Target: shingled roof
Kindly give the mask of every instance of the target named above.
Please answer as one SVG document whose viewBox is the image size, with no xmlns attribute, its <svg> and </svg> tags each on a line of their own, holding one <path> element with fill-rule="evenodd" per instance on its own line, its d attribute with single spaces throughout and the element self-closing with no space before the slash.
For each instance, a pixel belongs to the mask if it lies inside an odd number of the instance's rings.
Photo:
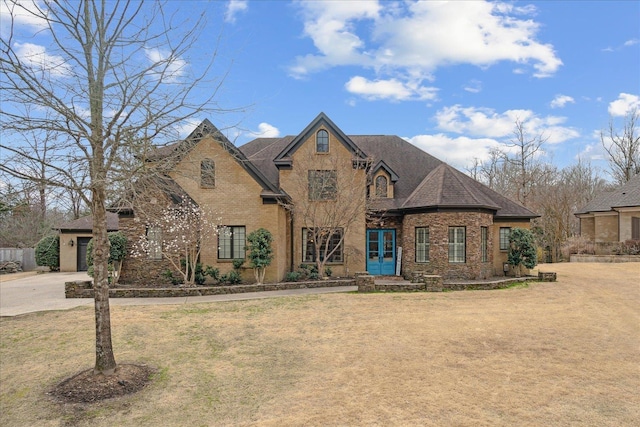
<svg viewBox="0 0 640 427">
<path fill-rule="evenodd" d="M 507 198 L 427 153 L 398 136 L 388 135 L 349 135 L 348 139 L 372 160 L 374 165 L 384 164 L 385 168 L 391 169 L 394 173 L 394 199 L 372 199 L 373 208 L 378 210 L 395 211 L 442 208 L 482 208 L 494 211 L 497 217 L 520 218 L 533 218 L 539 216 L 522 205 Z M 274 161 L 286 148 L 292 146 L 296 136 L 286 136 L 281 138 L 259 138 L 238 147 L 244 154 L 275 186 L 279 187 L 279 172 Z"/>
<path fill-rule="evenodd" d="M 585 214 L 593 212 L 606 212 L 625 207 L 640 207 L 640 174 L 637 174 L 626 183 L 615 190 L 599 194 L 586 205 L 577 211 L 575 215 Z"/>
<path fill-rule="evenodd" d="M 74 232 L 91 232 L 93 229 L 93 215 L 88 215 L 75 220 L 67 221 L 55 228 L 63 232 L 67 231 Z M 117 213 L 108 212 L 106 213 L 107 225 L 107 231 L 119 231 L 119 221 Z"/>
</svg>

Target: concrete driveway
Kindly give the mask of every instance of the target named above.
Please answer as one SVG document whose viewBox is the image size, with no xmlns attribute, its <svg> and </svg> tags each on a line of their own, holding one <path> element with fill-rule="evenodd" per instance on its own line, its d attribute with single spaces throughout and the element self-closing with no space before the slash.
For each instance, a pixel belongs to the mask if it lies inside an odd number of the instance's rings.
<svg viewBox="0 0 640 427">
<path fill-rule="evenodd" d="M 67 309 L 83 305 L 93 305 L 93 299 L 66 299 L 64 293 L 64 283 L 70 281 L 91 279 L 85 272 L 73 273 L 52 272 L 52 273 L 35 274 L 21 273 L 6 275 L 0 275 L 0 316 L 9 316 L 40 311 Z"/>
<path fill-rule="evenodd" d="M 64 282 L 92 279 L 85 272 L 71 273 L 52 272 L 41 274 L 18 273 L 14 275 L 0 275 L 0 316 L 14 316 L 28 313 L 53 310 L 63 310 L 85 305 L 93 306 L 93 298 L 78 298 L 66 299 L 64 293 Z M 197 297 L 154 298 L 110 298 L 110 306 L 135 305 L 180 304 L 204 302 L 242 300 L 294 295 L 315 294 L 352 291 L 358 289 L 354 286 L 346 286 L 342 287 L 296 289 L 292 290 L 216 295 Z"/>
</svg>

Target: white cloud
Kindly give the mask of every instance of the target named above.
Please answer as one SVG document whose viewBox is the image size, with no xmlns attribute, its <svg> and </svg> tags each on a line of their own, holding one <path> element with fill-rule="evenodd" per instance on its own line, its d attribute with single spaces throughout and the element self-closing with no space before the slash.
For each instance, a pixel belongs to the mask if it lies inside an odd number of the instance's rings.
<svg viewBox="0 0 640 427">
<path fill-rule="evenodd" d="M 167 53 L 155 48 L 149 48 L 144 50 L 149 62 L 153 65 L 153 69 L 150 74 L 154 75 L 166 83 L 176 82 L 180 77 L 184 75 L 186 71 L 187 65 L 186 61 L 180 58 L 172 57 Z"/>
<path fill-rule="evenodd" d="M 346 90 L 351 93 L 361 96 L 366 99 L 373 100 L 388 99 L 394 101 L 419 100 L 432 100 L 436 98 L 437 89 L 432 87 L 426 87 L 422 86 L 418 83 L 402 82 L 396 79 L 382 80 L 378 80 L 372 81 L 360 76 L 357 76 L 350 79 L 345 85 Z"/>
<path fill-rule="evenodd" d="M 330 67 L 352 65 L 369 68 L 377 74 L 375 81 L 403 80 L 417 82 L 416 87 L 421 87 L 421 80 L 430 80 L 439 67 L 461 64 L 470 64 L 485 68 L 502 61 L 509 61 L 517 65 L 516 73 L 527 69 L 537 77 L 546 77 L 554 74 L 562 64 L 551 45 L 537 41 L 539 26 L 531 17 L 536 11 L 533 6 L 515 7 L 506 3 L 468 2 L 462 7 L 456 2 L 346 2 L 329 2 L 307 1 L 298 3 L 305 19 L 304 34 L 313 40 L 317 53 L 297 57 L 289 70 L 294 77 L 300 77 Z"/>
<path fill-rule="evenodd" d="M 472 93 L 478 93 L 482 91 L 482 82 L 474 79 L 469 82 L 464 88 L 465 91 Z"/>
<path fill-rule="evenodd" d="M 610 103 L 608 109 L 609 114 L 613 116 L 625 116 L 629 112 L 634 109 L 640 109 L 640 96 L 631 94 L 624 93 L 620 93 L 618 99 Z"/>
<path fill-rule="evenodd" d="M 555 96 L 555 97 L 551 102 L 550 104 L 551 108 L 562 108 L 568 103 L 575 103 L 575 99 L 570 96 L 559 94 Z"/>
<path fill-rule="evenodd" d="M 570 139 L 576 138 L 581 135 L 576 129 L 562 125 L 566 121 L 566 117 L 552 116 L 540 117 L 530 110 L 508 110 L 502 113 L 498 113 L 489 108 L 465 107 L 454 105 L 449 107 L 445 107 L 437 112 L 435 118 L 437 122 L 437 127 L 443 131 L 485 138 L 497 138 L 505 140 L 512 138 L 516 119 L 522 123 L 527 134 L 533 136 L 541 135 L 548 138 L 547 142 L 551 144 L 561 143 Z"/>
<path fill-rule="evenodd" d="M 640 39 L 635 38 L 633 39 L 628 40 L 623 44 L 625 47 L 629 47 L 640 43 Z"/>
<path fill-rule="evenodd" d="M 49 54 L 44 46 L 28 43 L 15 43 L 14 48 L 17 56 L 22 62 L 35 71 L 45 73 L 53 77 L 64 77 L 72 75 L 72 69 L 65 61 L 63 57 Z"/>
<path fill-rule="evenodd" d="M 258 130 L 249 132 L 248 135 L 254 138 L 271 138 L 280 136 L 280 132 L 279 129 L 272 125 L 265 122 L 263 122 L 258 125 Z"/>
<path fill-rule="evenodd" d="M 471 138 L 463 136 L 453 138 L 441 133 L 434 135 L 419 135 L 406 139 L 411 143 L 434 156 L 461 170 L 468 166 L 471 161 L 476 158 L 482 161 L 489 159 L 489 151 L 493 148 L 502 146 L 497 140 L 490 138 Z"/>
<path fill-rule="evenodd" d="M 229 22 L 234 23 L 236 19 L 236 16 L 238 13 L 246 11 L 248 8 L 248 0 L 230 0 L 227 5 L 227 7 L 224 18 L 225 22 Z"/>
<path fill-rule="evenodd" d="M 41 1 L 27 0 L 23 0 L 14 5 L 6 1 L 0 2 L 0 31 L 4 37 L 9 35 L 4 32 L 10 30 L 12 18 L 14 26 L 25 26 L 35 31 L 39 31 L 48 28 L 48 23 L 46 19 L 48 14 L 46 5 Z"/>
</svg>

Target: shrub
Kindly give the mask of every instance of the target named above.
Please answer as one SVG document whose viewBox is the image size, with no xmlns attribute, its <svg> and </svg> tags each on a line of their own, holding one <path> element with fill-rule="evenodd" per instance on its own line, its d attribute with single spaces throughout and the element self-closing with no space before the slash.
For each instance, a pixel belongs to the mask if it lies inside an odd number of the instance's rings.
<svg viewBox="0 0 640 427">
<path fill-rule="evenodd" d="M 613 253 L 617 255 L 640 255 L 640 240 L 626 240 L 625 242 L 621 242 L 613 249 Z"/>
<path fill-rule="evenodd" d="M 110 245 L 109 259 L 108 262 L 112 263 L 123 260 L 125 258 L 127 251 L 127 240 L 124 234 L 120 232 L 112 232 L 108 233 L 108 237 Z M 88 242 L 87 249 L 86 259 L 88 267 L 93 265 L 93 245 L 94 247 L 93 238 Z"/>
<path fill-rule="evenodd" d="M 290 271 L 292 272 L 287 272 L 285 279 L 286 282 L 296 282 L 300 280 L 301 275 L 299 271 Z"/>
<path fill-rule="evenodd" d="M 162 274 L 165 278 L 169 279 L 172 284 L 175 285 L 179 285 L 183 283 L 183 278 L 180 274 L 180 276 L 175 276 L 171 270 L 167 269 L 166 270 L 162 272 Z"/>
<path fill-rule="evenodd" d="M 562 246 L 561 251 L 563 258 L 567 260 L 570 259 L 570 254 L 588 254 L 592 255 L 596 253 L 594 243 L 582 236 L 573 236 L 568 238 Z"/>
<path fill-rule="evenodd" d="M 537 260 L 537 256 L 533 233 L 529 230 L 521 228 L 513 228 L 509 234 L 508 263 L 516 269 L 516 277 L 520 277 L 520 266 L 523 265 L 527 268 L 530 269 L 536 266 Z"/>
<path fill-rule="evenodd" d="M 273 258 L 273 251 L 271 246 L 273 239 L 272 235 L 268 230 L 261 228 L 254 231 L 247 236 L 249 244 L 247 248 L 249 251 L 248 255 L 251 267 L 254 269 L 254 275 L 257 283 L 263 283 L 266 269 L 271 263 Z"/>
<path fill-rule="evenodd" d="M 241 276 L 238 270 L 234 269 L 228 273 L 221 276 L 220 279 L 221 282 L 233 285 L 236 285 L 242 282 Z"/>
<path fill-rule="evenodd" d="M 204 269 L 204 274 L 207 275 L 213 279 L 217 281 L 220 279 L 220 273 L 218 268 L 214 268 L 210 266 L 206 266 L 205 271 Z"/>
<path fill-rule="evenodd" d="M 243 265 L 245 261 L 244 259 L 235 259 L 232 261 L 233 269 L 235 270 L 239 270 Z"/>
<path fill-rule="evenodd" d="M 325 270 L 325 276 L 327 277 L 331 277 L 332 275 L 332 271 L 331 267 L 326 267 Z"/>
<path fill-rule="evenodd" d="M 35 253 L 36 264 L 39 266 L 49 267 L 51 271 L 58 271 L 60 266 L 59 241 L 59 236 L 48 236 L 42 239 L 37 243 Z"/>
</svg>

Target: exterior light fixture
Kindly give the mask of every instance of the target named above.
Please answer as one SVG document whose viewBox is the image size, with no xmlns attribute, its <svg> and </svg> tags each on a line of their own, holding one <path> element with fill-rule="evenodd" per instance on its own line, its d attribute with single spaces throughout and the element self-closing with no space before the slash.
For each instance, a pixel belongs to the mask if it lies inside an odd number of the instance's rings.
<svg viewBox="0 0 640 427">
<path fill-rule="evenodd" d="M 68 243 L 68 245 L 72 247 L 74 246 L 74 242 L 73 238 L 71 238 Z"/>
</svg>

